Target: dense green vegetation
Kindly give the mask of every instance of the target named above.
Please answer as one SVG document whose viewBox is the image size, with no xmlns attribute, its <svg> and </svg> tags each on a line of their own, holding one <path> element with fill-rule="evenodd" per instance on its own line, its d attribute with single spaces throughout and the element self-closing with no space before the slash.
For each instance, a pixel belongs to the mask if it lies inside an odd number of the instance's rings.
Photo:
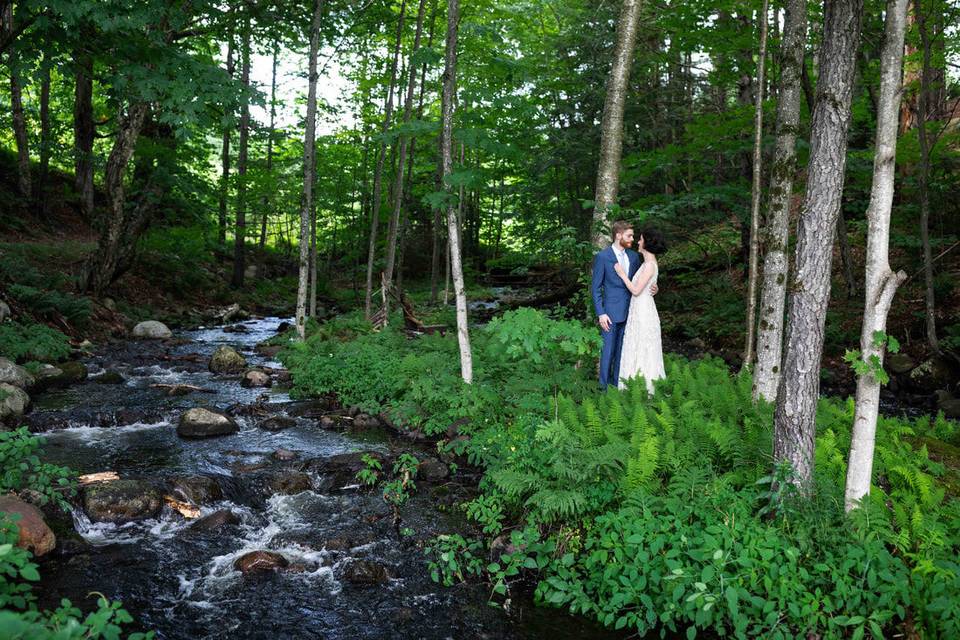
<svg viewBox="0 0 960 640">
<path fill-rule="evenodd" d="M 615 628 L 705 630 L 750 637 L 863 636 L 883 637 L 907 624 L 933 637 L 949 637 L 960 628 L 956 555 L 960 549 L 960 501 L 947 476 L 956 471 L 929 456 L 924 440 L 960 441 L 960 428 L 942 417 L 917 419 L 881 418 L 878 432 L 874 492 L 852 520 L 843 514 L 842 490 L 853 415 L 853 401 L 822 400 L 818 414 L 816 498 L 809 502 L 770 472 L 771 405 L 752 403 L 750 376 L 733 376 L 720 360 L 670 358 L 667 378 L 648 399 L 644 384 L 596 396 L 592 371 L 579 365 L 595 345 L 593 331 L 527 309 L 502 315 L 476 338 L 477 378 L 468 386 L 459 379 L 452 337 L 427 336 L 412 339 L 392 330 L 370 335 L 356 318 L 326 322 L 303 344 L 293 344 L 285 357 L 301 394 L 335 394 L 345 404 L 384 413 L 405 429 L 419 429 L 438 438 L 438 448 L 459 452 L 484 470 L 479 496 L 459 507 L 476 525 L 477 537 L 441 536 L 427 550 L 437 580 L 449 585 L 472 576 L 490 581 L 494 603 L 508 601 L 515 584 L 532 577 L 539 601 L 593 617 Z"/>
</svg>

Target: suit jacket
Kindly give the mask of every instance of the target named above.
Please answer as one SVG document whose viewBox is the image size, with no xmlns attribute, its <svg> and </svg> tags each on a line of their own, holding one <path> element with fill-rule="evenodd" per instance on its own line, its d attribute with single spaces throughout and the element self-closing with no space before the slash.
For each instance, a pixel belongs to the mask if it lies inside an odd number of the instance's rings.
<svg viewBox="0 0 960 640">
<path fill-rule="evenodd" d="M 611 246 L 597 253 L 594 260 L 591 291 L 595 309 L 598 316 L 607 314 L 613 322 L 618 323 L 626 320 L 632 295 L 614 268 L 617 263 L 616 254 Z M 630 248 L 625 251 L 629 260 L 628 278 L 632 279 L 642 262 L 641 256 Z"/>
</svg>

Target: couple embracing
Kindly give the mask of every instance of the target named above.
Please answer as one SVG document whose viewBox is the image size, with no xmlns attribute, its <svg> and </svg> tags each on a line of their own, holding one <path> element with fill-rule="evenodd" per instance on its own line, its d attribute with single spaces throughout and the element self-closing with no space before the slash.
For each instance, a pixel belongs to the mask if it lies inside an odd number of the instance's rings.
<svg viewBox="0 0 960 640">
<path fill-rule="evenodd" d="M 654 229 L 645 229 L 637 236 L 637 250 L 633 251 L 634 235 L 633 225 L 625 221 L 616 221 L 611 228 L 612 245 L 599 252 L 594 259 L 591 293 L 601 329 L 603 342 L 600 361 L 599 380 L 600 389 L 605 390 L 611 384 L 625 389 L 627 380 L 642 376 L 651 395 L 654 390 L 654 380 L 665 378 L 659 317 L 653 297 L 657 291 L 658 262 L 656 257 L 665 251 L 666 245 L 662 234 Z"/>
</svg>

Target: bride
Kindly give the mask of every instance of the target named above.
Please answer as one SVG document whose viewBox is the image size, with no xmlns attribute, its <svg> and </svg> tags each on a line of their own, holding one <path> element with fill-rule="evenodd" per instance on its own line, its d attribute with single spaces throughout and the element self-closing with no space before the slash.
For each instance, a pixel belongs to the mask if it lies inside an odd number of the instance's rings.
<svg viewBox="0 0 960 640">
<path fill-rule="evenodd" d="M 665 379 L 660 323 L 656 305 L 649 289 L 657 282 L 658 270 L 657 256 L 667 249 L 662 233 L 654 229 L 646 229 L 639 235 L 638 250 L 644 260 L 631 281 L 618 263 L 614 268 L 632 294 L 624 332 L 619 373 L 619 388 L 626 389 L 626 381 L 643 375 L 649 395 L 654 393 L 654 380 Z"/>
</svg>

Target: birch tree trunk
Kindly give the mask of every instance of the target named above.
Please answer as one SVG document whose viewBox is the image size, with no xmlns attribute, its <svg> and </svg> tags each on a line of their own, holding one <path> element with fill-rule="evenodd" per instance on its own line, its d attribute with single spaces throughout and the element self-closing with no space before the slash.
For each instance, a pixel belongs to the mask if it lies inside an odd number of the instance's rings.
<svg viewBox="0 0 960 640">
<path fill-rule="evenodd" d="M 319 46 L 319 36 L 322 14 L 322 0 L 314 0 L 312 24 L 310 34 L 310 45 L 308 65 L 308 85 L 307 108 L 304 139 L 303 178 L 303 196 L 301 201 L 299 247 L 299 273 L 295 324 L 299 340 L 305 340 L 305 330 L 309 274 L 310 230 L 310 220 L 314 196 L 313 191 L 315 172 L 315 135 L 317 94 L 317 61 Z"/>
<path fill-rule="evenodd" d="M 230 150 L 232 127 L 228 126 L 224 128 L 222 136 L 221 177 L 219 200 L 218 231 L 218 239 L 221 246 L 226 246 L 227 217 L 229 188 L 229 180 L 231 159 Z M 235 70 L 234 61 L 234 47 L 232 34 L 229 35 L 226 63 L 227 74 L 232 78 Z"/>
<path fill-rule="evenodd" d="M 472 384 L 472 357 L 468 327 L 467 306 L 462 266 L 457 209 L 449 198 L 451 190 L 449 178 L 452 173 L 453 120 L 456 85 L 457 44 L 459 17 L 459 0 L 448 0 L 448 20 L 446 41 L 445 68 L 443 76 L 441 136 L 442 162 L 444 187 L 448 194 L 447 220 L 450 254 L 450 269 L 454 285 L 456 304 L 457 330 L 461 365 L 461 374 L 465 383 Z"/>
<path fill-rule="evenodd" d="M 266 160 L 266 169 L 268 176 L 272 178 L 273 154 L 273 142 L 275 130 L 276 102 L 276 83 L 277 71 L 278 43 L 274 42 L 272 57 L 270 108 Z M 269 214 L 271 209 L 272 199 L 271 195 L 265 194 L 262 201 L 263 208 L 259 244 L 261 250 L 265 247 Z M 273 194 L 272 185 L 267 193 Z"/>
<path fill-rule="evenodd" d="M 75 187 L 79 196 L 81 211 L 88 219 L 92 216 L 94 208 L 94 181 L 93 146 L 95 135 L 92 100 L 93 64 L 92 55 L 79 49 L 74 55 L 75 77 L 74 112 L 73 110 Z"/>
<path fill-rule="evenodd" d="M 743 367 L 749 369 L 754 359 L 759 252 L 760 205 L 762 186 L 762 148 L 763 126 L 763 105 L 765 82 L 765 67 L 767 44 L 768 17 L 769 0 L 763 0 L 760 15 L 760 39 L 758 56 L 754 122 L 754 140 L 752 166 L 751 211 L 750 240 L 748 266 L 749 271 L 746 340 L 743 358 Z"/>
<path fill-rule="evenodd" d="M 408 141 L 406 136 L 400 135 L 399 150 L 397 154 L 396 173 L 393 189 L 394 202 L 388 229 L 386 261 L 383 283 L 388 287 L 392 284 L 397 251 L 399 224 L 400 215 L 403 202 L 404 186 L 403 180 L 408 148 Z M 404 103 L 403 124 L 408 124 L 412 115 L 414 95 L 416 91 L 417 79 L 413 57 L 419 49 L 426 6 L 426 0 L 420 0 L 418 10 L 414 41 L 408 65 L 408 85 Z M 386 299 L 388 305 L 389 301 L 389 294 Z"/>
<path fill-rule="evenodd" d="M 771 402 L 775 400 L 781 372 L 785 302 L 788 266 L 789 210 L 796 168 L 796 140 L 800 117 L 801 83 L 807 27 L 806 0 L 790 0 L 786 3 L 780 58 L 781 75 L 779 84 L 776 120 L 776 142 L 772 165 L 766 224 L 763 233 L 764 255 L 757 335 L 757 360 L 754 374 L 753 395 L 755 400 L 762 398 Z"/>
<path fill-rule="evenodd" d="M 374 175 L 372 200 L 370 209 L 371 223 L 368 251 L 365 298 L 365 315 L 368 320 L 372 315 L 373 272 L 376 253 L 376 245 L 379 226 L 382 185 L 382 175 L 386 157 L 386 134 L 390 129 L 392 122 L 394 93 L 397 76 L 397 70 L 400 52 L 405 13 L 406 0 L 401 0 L 391 67 L 390 78 L 385 106 L 384 120 L 381 133 L 382 137 Z"/>
<path fill-rule="evenodd" d="M 929 111 L 931 91 L 930 84 L 932 71 L 931 66 L 931 45 L 927 21 L 922 1 L 915 0 L 913 4 L 922 48 L 921 88 L 918 100 L 917 122 L 921 161 L 918 179 L 920 206 L 920 230 L 923 258 L 923 266 L 925 301 L 925 332 L 928 345 L 934 352 L 939 352 L 939 344 L 936 327 L 936 309 L 933 279 L 932 255 L 929 230 L 930 207 L 929 199 L 930 154 L 931 144 L 926 127 Z"/>
<path fill-rule="evenodd" d="M 244 95 L 241 101 L 241 109 L 237 171 L 238 180 L 235 228 L 233 273 L 231 283 L 233 287 L 238 288 L 244 286 L 246 255 L 246 223 L 247 191 L 246 176 L 248 161 L 248 144 L 250 124 L 250 113 L 249 98 L 247 94 L 250 82 L 250 57 L 251 39 L 250 18 L 247 17 L 244 25 L 243 40 L 241 47 L 241 81 L 244 88 Z"/>
<path fill-rule="evenodd" d="M 606 228 L 609 209 L 617 202 L 623 135 L 623 117 L 629 78 L 633 60 L 641 5 L 640 0 L 624 0 L 618 22 L 616 42 L 613 54 L 613 61 L 607 83 L 601 128 L 600 157 L 595 188 L 592 239 L 597 248 L 605 248 L 609 243 L 609 235 Z"/>
<path fill-rule="evenodd" d="M 786 462 L 791 465 L 795 482 L 805 491 L 810 491 L 814 464 L 815 413 L 819 394 L 819 376 L 824 337 L 824 321 L 829 300 L 833 234 L 841 202 L 856 61 L 864 0 L 826 0 L 824 11 L 824 33 L 820 54 L 820 74 L 811 128 L 811 145 L 807 185 L 797 235 L 796 267 L 787 328 L 784 372 L 778 393 L 774 430 L 774 459 L 776 463 Z"/>
<path fill-rule="evenodd" d="M 885 344 L 874 339 L 877 332 L 885 334 L 887 317 L 896 289 L 907 277 L 903 271 L 894 273 L 889 264 L 888 250 L 890 230 L 890 216 L 894 192 L 895 164 L 906 16 L 908 0 L 887 0 L 885 37 L 881 58 L 881 72 L 873 178 L 870 201 L 866 214 L 868 224 L 865 287 L 865 303 L 861 337 L 861 356 L 868 364 L 874 357 L 878 366 L 883 364 Z M 845 489 L 845 506 L 848 511 L 855 507 L 870 490 L 879 404 L 880 383 L 875 375 L 858 376 L 854 420 Z"/>
</svg>

